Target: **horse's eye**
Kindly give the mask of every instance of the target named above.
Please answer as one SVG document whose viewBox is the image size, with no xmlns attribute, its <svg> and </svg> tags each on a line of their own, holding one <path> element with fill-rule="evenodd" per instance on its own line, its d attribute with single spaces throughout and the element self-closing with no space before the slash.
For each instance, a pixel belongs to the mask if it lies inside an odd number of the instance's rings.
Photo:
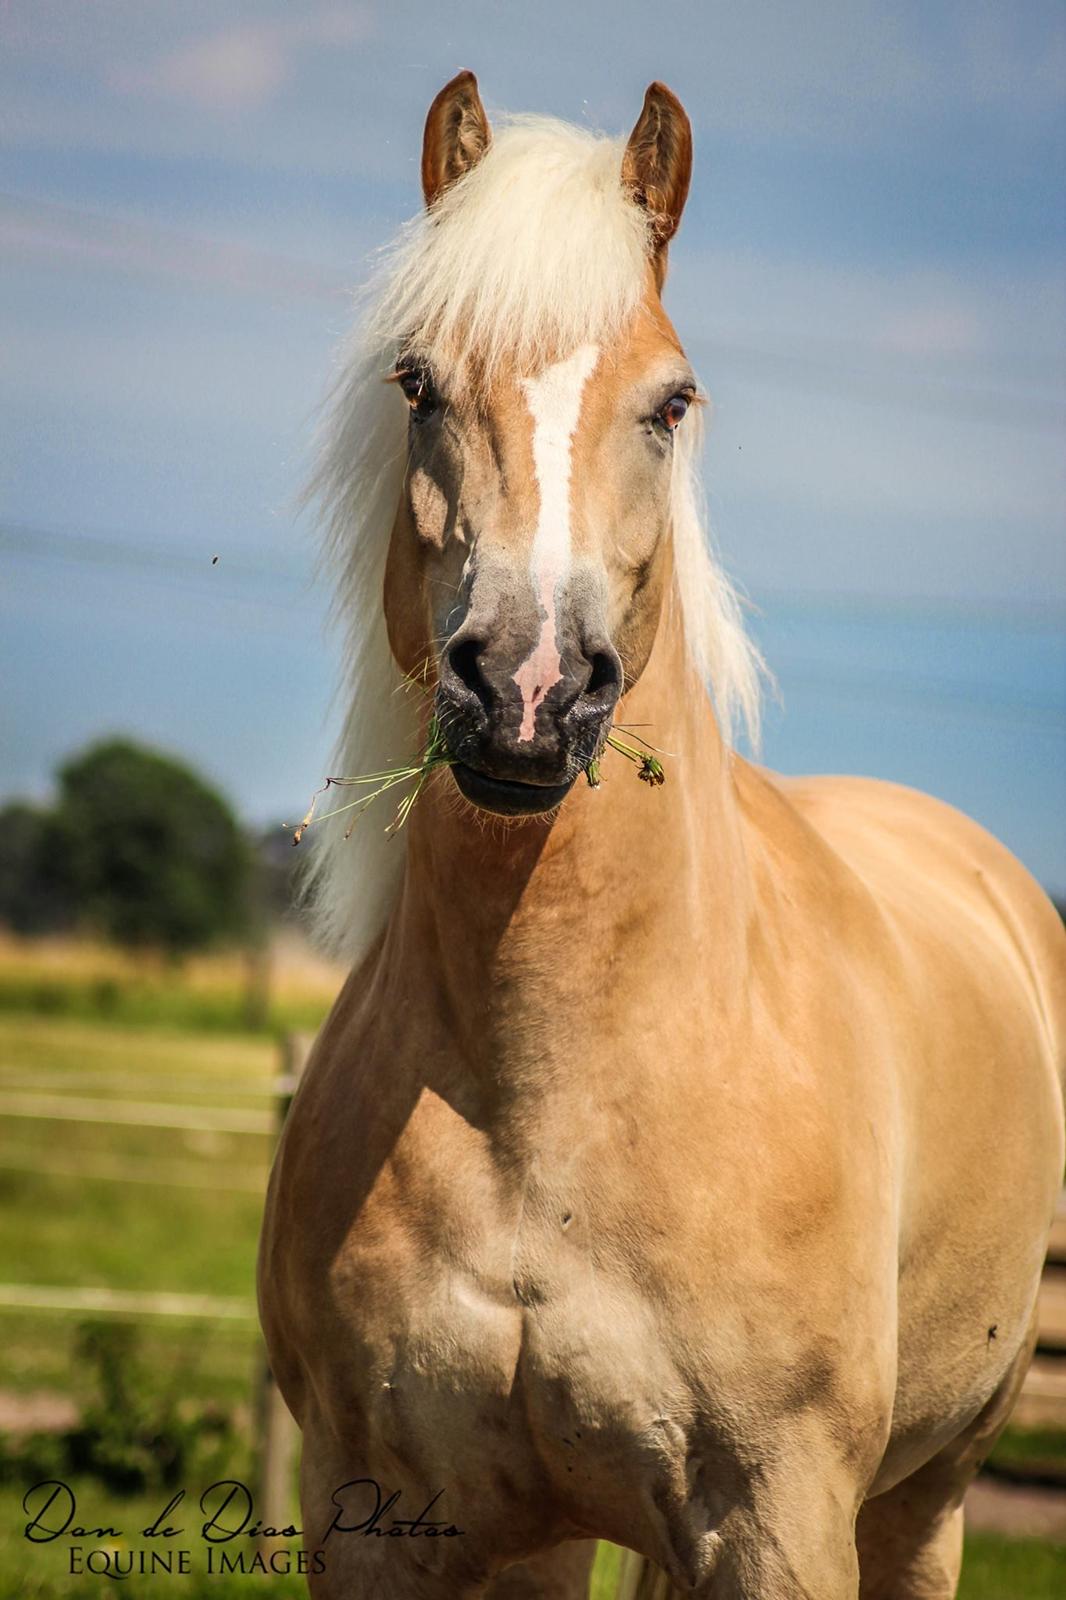
<svg viewBox="0 0 1066 1600">
<path fill-rule="evenodd" d="M 657 414 L 657 420 L 670 432 L 675 431 L 686 415 L 691 403 L 690 397 L 680 393 L 668 399 Z"/>
<path fill-rule="evenodd" d="M 429 372 L 424 368 L 413 368 L 398 372 L 397 380 L 408 403 L 415 421 L 424 421 L 438 409 L 438 401 Z"/>
</svg>

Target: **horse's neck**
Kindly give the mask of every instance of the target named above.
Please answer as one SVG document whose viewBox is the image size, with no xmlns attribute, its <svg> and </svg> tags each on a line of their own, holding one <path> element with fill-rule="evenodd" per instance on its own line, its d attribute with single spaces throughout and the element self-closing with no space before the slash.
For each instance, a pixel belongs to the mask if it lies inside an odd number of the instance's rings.
<svg viewBox="0 0 1066 1600">
<path fill-rule="evenodd" d="M 740 982 L 750 905 L 747 865 L 728 749 L 724 746 L 706 695 L 691 674 L 673 607 L 668 609 L 645 671 L 619 710 L 619 723 L 633 727 L 665 752 L 666 785 L 651 790 L 619 752 L 604 751 L 602 785 L 594 791 L 581 779 L 555 819 L 502 823 L 472 815 L 440 777 L 411 817 L 407 875 L 382 956 L 404 992 L 410 985 L 464 1034 L 464 1055 L 482 1053 L 495 1069 L 506 1050 L 561 1045 L 569 1050 L 588 1027 L 591 995 L 622 1021 L 628 996 L 639 993 L 644 974 L 699 963 L 709 981 Z"/>
</svg>

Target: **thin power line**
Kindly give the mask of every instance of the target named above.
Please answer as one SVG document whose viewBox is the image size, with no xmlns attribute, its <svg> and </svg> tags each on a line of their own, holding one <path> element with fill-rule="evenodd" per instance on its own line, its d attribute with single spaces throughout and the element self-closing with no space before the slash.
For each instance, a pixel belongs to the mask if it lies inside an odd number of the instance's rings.
<svg viewBox="0 0 1066 1600">
<path fill-rule="evenodd" d="M 310 585 L 314 577 L 311 557 L 303 570 L 276 563 L 251 562 L 224 554 L 225 535 L 196 535 L 196 543 L 203 551 L 221 547 L 224 551 L 216 568 L 210 555 L 198 555 L 120 533 L 74 533 L 70 531 L 19 522 L 0 522 L 0 551 L 62 562 L 95 564 L 120 569 L 170 571 L 211 581 L 223 574 L 233 580 Z M 860 591 L 788 590 L 771 585 L 753 585 L 755 616 L 772 619 L 773 614 L 897 622 L 1006 625 L 1022 631 L 1066 631 L 1066 608 L 1050 602 L 1007 600 L 992 596 L 964 600 L 920 594 L 889 596 Z"/>
<path fill-rule="evenodd" d="M 310 616 L 323 608 L 314 604 L 312 562 L 302 574 L 280 566 L 267 566 L 221 555 L 216 565 L 211 555 L 136 543 L 120 538 L 73 534 L 21 524 L 0 524 L 0 558 L 6 550 L 18 561 L 73 568 L 82 565 L 103 575 L 111 573 L 129 574 L 118 601 L 124 600 L 128 583 L 148 586 L 151 599 L 176 603 L 181 596 L 201 604 L 206 598 L 247 614 L 249 610 L 265 619 L 291 616 L 295 609 Z"/>
<path fill-rule="evenodd" d="M 23 555 L 121 568 L 163 571 L 208 577 L 216 574 L 247 580 L 292 582 L 303 577 L 295 571 L 277 564 L 261 564 L 218 554 L 225 547 L 225 535 L 217 534 L 215 551 L 208 556 L 110 534 L 81 534 L 31 524 L 0 522 L 0 547 Z M 207 542 L 199 535 L 197 542 L 204 546 Z"/>
</svg>

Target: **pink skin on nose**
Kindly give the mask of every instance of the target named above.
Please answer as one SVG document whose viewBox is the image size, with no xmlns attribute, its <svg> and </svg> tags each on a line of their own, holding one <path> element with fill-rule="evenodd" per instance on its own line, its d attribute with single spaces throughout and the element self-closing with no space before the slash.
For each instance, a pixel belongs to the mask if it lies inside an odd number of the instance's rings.
<svg viewBox="0 0 1066 1600">
<path fill-rule="evenodd" d="M 522 696 L 523 714 L 517 741 L 528 742 L 534 737 L 536 711 L 552 687 L 562 679 L 562 665 L 558 647 L 557 604 L 558 588 L 568 569 L 570 554 L 570 487 L 572 438 L 579 419 L 583 389 L 598 360 L 598 346 L 584 345 L 565 360 L 550 367 L 536 379 L 526 379 L 523 384 L 534 425 L 533 456 L 539 492 L 538 518 L 531 555 L 531 571 L 543 616 L 538 642 L 513 678 Z"/>
<path fill-rule="evenodd" d="M 552 687 L 562 679 L 561 658 L 557 647 L 555 590 L 559 573 L 546 569 L 541 572 L 539 599 L 544 615 L 539 638 L 532 654 L 528 657 L 514 677 L 523 699 L 523 716 L 518 735 L 519 742 L 527 742 L 534 737 L 536 711 Z"/>
</svg>

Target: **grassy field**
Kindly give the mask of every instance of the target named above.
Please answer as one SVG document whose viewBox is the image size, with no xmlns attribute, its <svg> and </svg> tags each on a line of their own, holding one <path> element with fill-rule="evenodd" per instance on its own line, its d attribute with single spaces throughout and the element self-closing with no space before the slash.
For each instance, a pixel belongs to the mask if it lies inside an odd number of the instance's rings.
<svg viewBox="0 0 1066 1600">
<path fill-rule="evenodd" d="M 261 1354 L 253 1312 L 255 1245 L 271 1145 L 275 1079 L 281 1059 L 272 1031 L 294 1021 L 313 1028 L 325 1011 L 336 975 L 309 969 L 276 984 L 269 1028 L 251 1034 L 238 1029 L 244 975 L 239 961 L 127 970 L 127 959 L 93 947 L 70 947 L 69 978 L 54 946 L 38 953 L 0 943 L 0 1288 L 16 1286 L 30 1298 L 35 1286 L 215 1295 L 247 1309 L 247 1317 L 218 1322 L 139 1317 L 129 1361 L 133 1399 L 141 1412 L 178 1429 L 200 1415 L 225 1419 L 227 1471 L 252 1471 L 252 1397 Z M 24 1484 L 13 1471 L 7 1447 L 7 1481 L 0 1486 L 0 1595 L 62 1600 L 87 1592 L 149 1600 L 227 1600 L 254 1594 L 285 1600 L 305 1594 L 300 1577 L 207 1576 L 196 1544 L 192 1575 L 116 1580 L 70 1575 L 60 1545 L 32 1546 L 22 1537 Z M 0 1431 L 41 1400 L 65 1401 L 70 1413 L 101 1410 L 100 1374 L 83 1355 L 89 1317 L 0 1303 Z M 1066 1592 L 1066 1548 L 975 1534 L 968 1539 L 962 1600 L 1057 1600 Z M 160 1489 L 121 1496 L 95 1476 L 73 1480 L 80 1500 L 103 1525 L 136 1531 L 167 1502 Z M 1001 1447 L 1004 1461 L 1063 1455 L 1062 1436 L 1010 1434 Z M 592 1600 L 610 1600 L 619 1553 L 602 1548 Z M 142 1127 L 105 1119 L 129 1113 L 133 1102 L 139 1116 L 203 1125 Z"/>
<path fill-rule="evenodd" d="M 190 1393 L 217 1401 L 246 1399 L 257 1346 L 253 1313 L 255 1245 L 273 1135 L 268 1132 L 239 1133 L 208 1128 L 219 1110 L 237 1108 L 270 1124 L 279 1053 L 270 1039 L 192 1034 L 0 1013 L 0 1282 L 26 1286 L 96 1286 L 116 1290 L 210 1294 L 245 1302 L 249 1315 L 245 1324 L 186 1323 L 148 1318 L 142 1334 L 146 1365 L 160 1372 L 181 1372 Z M 0 1389 L 77 1391 L 85 1377 L 70 1358 L 77 1322 L 36 1311 L 0 1308 Z M 13 1102 L 21 1111 L 62 1109 L 76 1099 L 103 1117 L 133 1101 L 166 1113 L 169 1106 L 202 1107 L 204 1127 L 182 1129 L 57 1120 L 5 1113 Z"/>
<path fill-rule="evenodd" d="M 1066 1591 L 1066 1546 L 1056 1546 L 1029 1539 L 1009 1539 L 996 1535 L 975 1533 L 967 1536 L 964 1554 L 963 1573 L 957 1600 L 1061 1600 Z"/>
<path fill-rule="evenodd" d="M 268 1039 L 219 1037 L 10 1015 L 0 1015 L 0 1193 L 0 1262 L 19 1267 L 19 1282 L 104 1284 L 125 1288 L 164 1287 L 240 1295 L 251 1291 L 248 1243 L 254 1237 L 272 1142 L 272 1082 L 281 1068 L 278 1050 Z M 166 1121 L 170 1108 L 198 1108 L 203 1114 L 189 1128 L 111 1124 L 108 1117 L 125 1115 L 131 1101 Z M 233 1108 L 262 1131 L 229 1131 L 227 1115 Z M 66 1120 L 71 1109 L 101 1120 Z"/>
<path fill-rule="evenodd" d="M 255 1016 L 255 1030 L 277 1034 L 287 1029 L 316 1029 L 341 983 L 342 973 L 313 957 L 296 936 L 281 937 L 267 957 L 255 952 L 232 952 L 185 958 L 180 964 L 149 953 L 128 953 L 93 941 L 62 938 L 27 940 L 0 933 L 0 1012 L 80 1018 L 155 1028 L 240 1032 L 249 1030 L 249 1018 Z"/>
<path fill-rule="evenodd" d="M 270 1029 L 253 1034 L 238 1032 L 245 974 L 233 958 L 183 969 L 136 963 L 93 946 L 44 951 L 0 949 L 0 1283 L 32 1293 L 35 1286 L 215 1295 L 246 1308 L 245 1318 L 211 1321 L 142 1316 L 133 1330 L 131 1405 L 154 1427 L 182 1429 L 191 1417 L 216 1416 L 227 1424 L 222 1472 L 252 1475 L 252 1399 L 262 1359 L 254 1312 L 254 1261 L 261 1206 L 272 1145 L 280 1051 L 272 1033 L 284 1026 L 317 1026 L 334 988 L 317 973 L 275 986 Z M 115 1580 L 72 1574 L 60 1543 L 36 1546 L 22 1538 L 24 1482 L 13 1481 L 9 1444 L 7 1482 L 0 1491 L 0 1600 L 16 1593 L 48 1600 L 84 1593 L 162 1596 L 304 1595 L 300 1577 L 205 1575 L 203 1545 L 192 1543 L 193 1575 Z M 101 1407 L 100 1375 L 79 1351 L 97 1318 L 0 1305 L 0 1416 L 35 1416 L 41 1401 L 67 1400 L 78 1413 Z M 96 1522 L 126 1530 L 142 1528 L 170 1497 L 158 1488 L 130 1498 L 95 1477 L 70 1479 Z M 122 1115 L 190 1122 L 189 1127 L 141 1126 L 108 1120 Z M 208 1455 L 189 1484 L 210 1482 Z M 72 959 L 69 984 L 62 976 L 66 954 Z M 23 1459 L 33 1456 L 33 1438 L 22 1446 Z M 71 1109 L 96 1120 L 68 1120 Z M 234 1131 L 233 1118 L 252 1131 Z"/>
</svg>

